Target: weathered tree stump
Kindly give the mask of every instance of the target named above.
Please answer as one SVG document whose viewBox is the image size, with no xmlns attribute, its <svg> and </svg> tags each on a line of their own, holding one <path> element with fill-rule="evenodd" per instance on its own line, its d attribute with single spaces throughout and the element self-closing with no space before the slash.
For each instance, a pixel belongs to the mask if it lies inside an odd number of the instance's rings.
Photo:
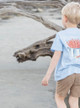
<svg viewBox="0 0 80 108">
<path fill-rule="evenodd" d="M 55 37 L 55 35 L 51 36 L 49 38 L 42 40 L 39 41 L 33 44 L 28 47 L 18 51 L 14 53 L 14 55 L 17 59 L 18 62 L 23 62 L 29 60 L 35 61 L 38 57 L 43 56 L 48 56 L 52 57 L 53 54 L 50 50 L 51 44 L 52 46 L 53 41 L 48 41 L 51 39 Z"/>
</svg>

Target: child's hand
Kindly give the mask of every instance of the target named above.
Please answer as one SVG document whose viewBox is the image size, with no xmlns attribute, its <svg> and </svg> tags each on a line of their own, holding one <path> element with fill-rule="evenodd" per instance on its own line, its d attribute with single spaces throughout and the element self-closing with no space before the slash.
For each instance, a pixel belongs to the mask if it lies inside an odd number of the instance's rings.
<svg viewBox="0 0 80 108">
<path fill-rule="evenodd" d="M 42 83 L 41 81 L 42 85 L 47 86 L 48 84 L 48 80 L 50 79 L 46 76 L 45 76 L 42 81 Z"/>
</svg>

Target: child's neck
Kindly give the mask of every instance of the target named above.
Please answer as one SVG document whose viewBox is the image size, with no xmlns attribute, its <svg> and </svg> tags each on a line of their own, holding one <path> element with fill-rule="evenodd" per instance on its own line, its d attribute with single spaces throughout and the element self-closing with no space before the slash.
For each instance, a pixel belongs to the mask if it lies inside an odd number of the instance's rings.
<svg viewBox="0 0 80 108">
<path fill-rule="evenodd" d="M 68 23 L 67 25 L 66 23 L 66 28 L 76 28 L 77 26 L 77 24 Z"/>
</svg>

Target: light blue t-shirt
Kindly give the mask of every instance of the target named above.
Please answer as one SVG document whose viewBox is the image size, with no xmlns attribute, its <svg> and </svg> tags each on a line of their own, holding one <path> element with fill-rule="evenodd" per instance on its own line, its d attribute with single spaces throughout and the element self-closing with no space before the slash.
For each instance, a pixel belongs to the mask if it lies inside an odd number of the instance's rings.
<svg viewBox="0 0 80 108">
<path fill-rule="evenodd" d="M 50 49 L 52 52 L 56 51 L 54 50 L 61 51 L 61 56 L 59 60 L 55 69 L 55 71 L 54 75 L 55 81 L 57 81 L 65 78 L 70 75 L 74 73 L 80 73 L 80 29 L 76 27 L 77 28 L 68 28 L 57 33 L 52 45 Z"/>
</svg>

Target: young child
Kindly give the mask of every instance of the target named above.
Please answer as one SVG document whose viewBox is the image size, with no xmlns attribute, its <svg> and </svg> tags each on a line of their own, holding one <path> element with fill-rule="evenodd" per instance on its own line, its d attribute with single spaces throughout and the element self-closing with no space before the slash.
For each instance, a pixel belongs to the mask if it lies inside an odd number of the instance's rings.
<svg viewBox="0 0 80 108">
<path fill-rule="evenodd" d="M 80 29 L 76 27 L 80 22 L 80 4 L 77 2 L 70 2 L 63 7 L 61 13 L 62 11 L 62 23 L 65 28 L 65 30 L 59 31 L 56 36 L 50 50 L 54 52 L 54 54 L 51 60 L 51 62 L 46 74 L 43 79 L 41 83 L 42 85 L 47 86 L 48 84 L 48 82 L 53 71 L 55 69 L 54 77 L 56 82 L 56 86 L 55 99 L 57 106 L 57 108 L 67 108 L 66 104 L 65 104 L 64 100 L 68 93 L 70 93 L 69 96 L 69 102 L 70 108 L 79 108 L 78 103 L 78 99 L 80 96 Z M 56 70 L 55 68 L 56 66 Z"/>
</svg>

